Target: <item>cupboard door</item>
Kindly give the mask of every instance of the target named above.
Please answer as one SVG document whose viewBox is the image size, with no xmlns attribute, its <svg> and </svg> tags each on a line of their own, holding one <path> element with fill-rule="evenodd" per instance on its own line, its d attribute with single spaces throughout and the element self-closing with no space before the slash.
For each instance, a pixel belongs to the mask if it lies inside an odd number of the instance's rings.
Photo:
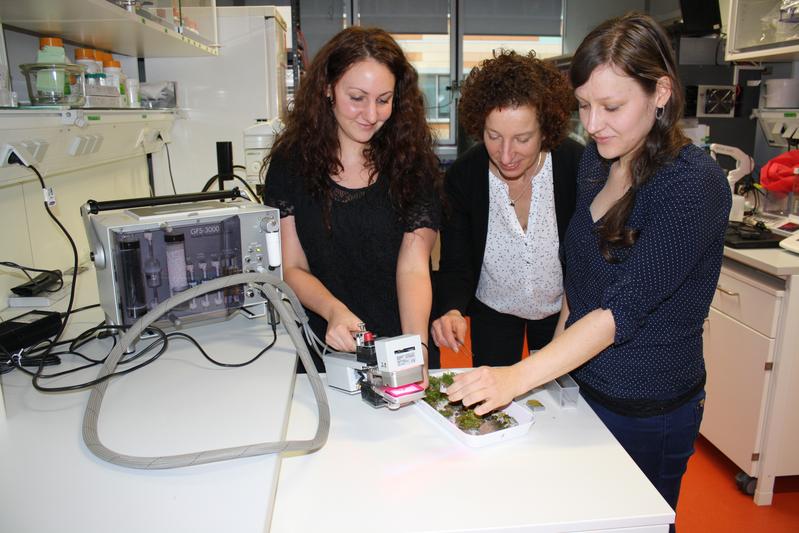
<svg viewBox="0 0 799 533">
<path fill-rule="evenodd" d="M 756 475 L 757 460 L 753 460 L 753 454 L 759 453 L 761 436 L 767 401 L 768 388 L 771 372 L 765 370 L 766 362 L 772 360 L 774 340 L 767 337 L 711 307 L 704 335 L 704 354 L 707 372 L 705 415 L 699 432 L 749 475 Z"/>
<path fill-rule="evenodd" d="M 727 21 L 725 30 L 729 33 L 728 44 L 725 55 L 727 60 L 755 60 L 790 61 L 795 60 L 799 55 L 799 51 L 793 31 L 795 24 L 785 23 L 779 23 L 780 13 L 778 7 L 780 3 L 775 0 L 730 0 L 730 15 Z"/>
<path fill-rule="evenodd" d="M 776 337 L 779 312 L 782 301 L 781 293 L 768 292 L 759 288 L 752 282 L 747 282 L 741 276 L 722 268 L 712 303 L 713 307 L 732 318 L 743 323 L 768 337 Z"/>
</svg>

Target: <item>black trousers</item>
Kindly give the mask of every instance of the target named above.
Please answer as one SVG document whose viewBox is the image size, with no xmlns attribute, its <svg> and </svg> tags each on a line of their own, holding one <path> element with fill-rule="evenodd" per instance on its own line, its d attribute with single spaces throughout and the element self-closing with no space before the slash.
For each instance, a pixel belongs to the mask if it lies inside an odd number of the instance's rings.
<svg viewBox="0 0 799 533">
<path fill-rule="evenodd" d="M 528 346 L 530 350 L 540 349 L 551 341 L 557 324 L 559 313 L 554 314 L 539 320 L 529 320 L 512 315 L 498 312 L 474 298 L 470 307 L 470 322 L 473 362 L 473 366 L 509 366 L 521 360 L 524 338 L 526 332 Z"/>
</svg>

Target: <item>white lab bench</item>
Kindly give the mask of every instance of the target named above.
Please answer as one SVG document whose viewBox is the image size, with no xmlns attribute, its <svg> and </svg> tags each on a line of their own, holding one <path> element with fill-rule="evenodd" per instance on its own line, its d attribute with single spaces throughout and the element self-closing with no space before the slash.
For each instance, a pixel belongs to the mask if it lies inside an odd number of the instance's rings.
<svg viewBox="0 0 799 533">
<path fill-rule="evenodd" d="M 285 458 L 282 463 L 272 524 L 272 533 L 329 532 L 561 532 L 570 531 L 645 532 L 666 531 L 675 514 L 585 402 L 581 398 L 577 408 L 559 408 L 546 390 L 533 393 L 545 406 L 526 436 L 478 448 L 469 448 L 422 416 L 414 405 L 394 412 L 368 407 L 360 398 L 335 391 L 328 393 L 333 419 L 329 443 L 317 453 Z M 313 399 L 306 377 L 300 376 L 296 385 L 288 434 L 290 438 L 304 438 L 312 434 L 316 421 Z"/>
<path fill-rule="evenodd" d="M 6 415 L 0 424 L 0 531 L 12 533 L 80 532 L 268 532 L 281 458 L 270 455 L 169 470 L 136 470 L 113 465 L 93 456 L 82 441 L 82 418 L 90 391 L 44 395 L 34 389 L 28 376 L 17 370 L 1 376 Z M 110 449 L 137 455 L 173 454 L 283 439 L 288 418 L 288 407 L 293 391 L 296 354 L 286 333 L 279 335 L 277 346 L 250 366 L 235 369 L 215 367 L 186 341 L 170 341 L 169 350 L 154 363 L 113 381 L 108 388 L 99 419 L 99 435 Z M 254 356 L 271 338 L 271 330 L 262 322 L 237 317 L 228 322 L 185 330 L 200 341 L 210 356 L 226 362 L 242 362 Z M 79 306 L 98 301 L 93 273 L 79 276 Z M 72 335 L 101 322 L 99 308 L 75 314 Z M 75 378 L 42 381 L 45 386 L 65 385 L 96 378 L 99 366 Z M 3 316 L 19 314 L 25 310 L 10 309 Z M 65 364 L 44 370 L 52 374 Z"/>
<path fill-rule="evenodd" d="M 706 388 L 707 396 L 701 433 L 749 476 L 746 484 L 755 484 L 754 501 L 759 505 L 769 505 L 772 501 L 775 476 L 799 475 L 799 416 L 795 407 L 799 404 L 799 264 L 799 257 L 780 248 L 747 250 L 726 247 L 721 274 L 705 328 L 705 358 L 708 375 Z"/>
<path fill-rule="evenodd" d="M 166 531 L 293 532 L 444 532 L 467 531 L 542 532 L 561 531 L 666 532 L 675 514 L 584 402 L 575 409 L 559 409 L 545 390 L 534 393 L 546 406 L 526 436 L 478 449 L 465 447 L 410 406 L 394 412 L 370 407 L 358 397 L 327 389 L 333 422 L 328 443 L 318 453 L 257 457 L 171 470 L 145 471 L 114 466 L 91 455 L 81 440 L 81 422 L 88 393 L 44 394 L 34 391 L 27 376 L 16 370 L 2 377 L 7 417 L 0 420 L 0 514 L 3 531 L 44 533 L 57 531 L 116 532 Z M 139 455 L 174 453 L 287 438 L 310 438 L 316 429 L 316 407 L 306 376 L 293 377 L 295 355 L 284 332 L 275 348 L 254 364 L 237 370 L 214 367 L 185 342 L 171 342 L 169 351 L 153 364 L 114 381 L 108 389 L 100 418 L 100 435 L 111 449 Z M 229 322 L 189 329 L 215 357 L 241 361 L 258 351 L 272 335 L 264 325 L 238 317 Z M 80 313 L 75 329 L 84 329 L 100 320 L 96 311 Z"/>
</svg>

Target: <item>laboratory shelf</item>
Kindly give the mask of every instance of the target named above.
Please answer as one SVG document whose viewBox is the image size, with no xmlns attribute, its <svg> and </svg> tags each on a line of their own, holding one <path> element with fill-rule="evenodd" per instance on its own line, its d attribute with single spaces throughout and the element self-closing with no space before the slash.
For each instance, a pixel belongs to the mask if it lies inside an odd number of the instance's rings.
<svg viewBox="0 0 799 533">
<path fill-rule="evenodd" d="M 0 2 L 0 18 L 3 24 L 40 34 L 59 36 L 66 40 L 92 47 L 134 57 L 190 57 L 219 55 L 216 47 L 202 43 L 158 22 L 131 12 L 106 0 L 27 0 L 19 1 Z"/>
</svg>

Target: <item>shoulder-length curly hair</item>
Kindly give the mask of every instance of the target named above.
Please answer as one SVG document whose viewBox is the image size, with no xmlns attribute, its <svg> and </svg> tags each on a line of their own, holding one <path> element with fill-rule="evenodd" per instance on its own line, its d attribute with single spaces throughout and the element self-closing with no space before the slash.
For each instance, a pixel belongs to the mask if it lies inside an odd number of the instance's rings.
<svg viewBox="0 0 799 533">
<path fill-rule="evenodd" d="M 495 51 L 493 58 L 485 60 L 472 69 L 462 85 L 458 119 L 468 135 L 478 140 L 482 138 L 486 118 L 493 110 L 529 105 L 536 110 L 542 135 L 542 149 L 548 152 L 561 143 L 568 133 L 567 128 L 571 112 L 575 107 L 575 101 L 568 82 L 555 67 L 536 58 L 534 52 L 524 55 L 508 50 Z"/>
<path fill-rule="evenodd" d="M 269 157 L 280 156 L 290 161 L 296 174 L 303 177 L 307 190 L 322 202 L 325 223 L 330 230 L 330 211 L 332 204 L 332 191 L 329 178 L 343 170 L 339 155 L 338 127 L 327 93 L 354 64 L 370 58 L 386 66 L 395 78 L 395 84 L 391 115 L 371 139 L 364 153 L 369 169 L 389 180 L 390 197 L 402 216 L 419 190 L 438 189 L 440 171 L 437 158 L 433 150 L 433 135 L 426 121 L 424 99 L 418 85 L 418 74 L 390 34 L 379 28 L 350 27 L 338 33 L 318 51 L 300 83 L 292 109 L 287 118 L 286 127 L 276 140 Z"/>
</svg>

